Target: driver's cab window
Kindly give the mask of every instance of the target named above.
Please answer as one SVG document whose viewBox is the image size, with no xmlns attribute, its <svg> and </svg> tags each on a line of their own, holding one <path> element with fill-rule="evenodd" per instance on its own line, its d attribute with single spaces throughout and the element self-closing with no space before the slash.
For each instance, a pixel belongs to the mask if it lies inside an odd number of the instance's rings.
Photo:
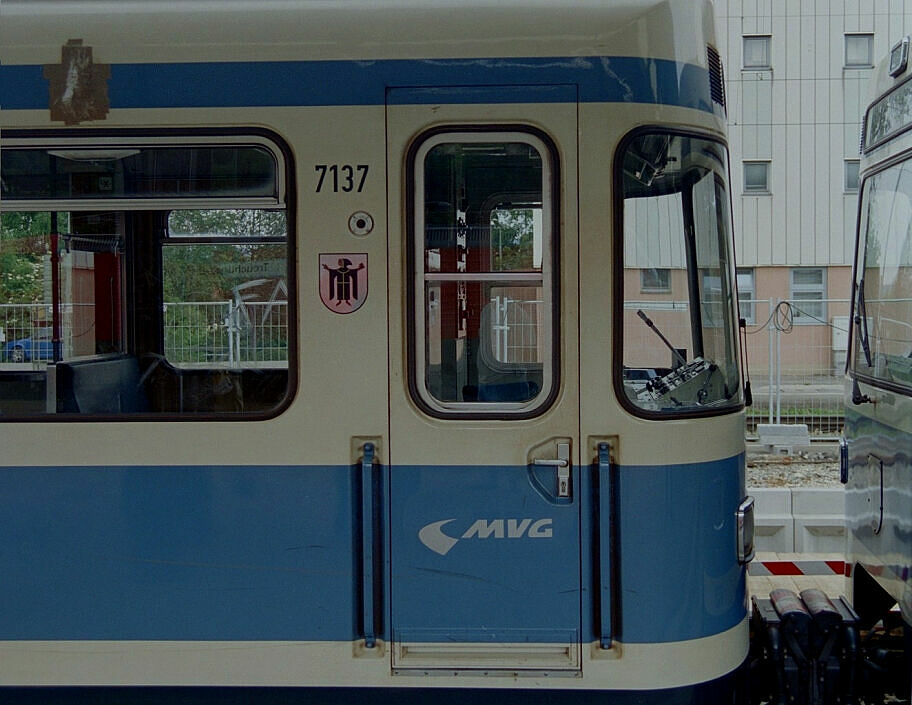
<svg viewBox="0 0 912 705">
<path fill-rule="evenodd" d="M 726 152 L 721 144 L 693 136 L 649 132 L 628 141 L 619 158 L 619 180 L 623 197 L 623 301 L 619 334 L 622 349 L 619 388 L 625 405 L 644 415 L 701 413 L 741 404 L 735 348 L 733 265 L 729 237 Z M 654 272 L 663 272 L 662 286 L 644 287 L 642 282 L 655 280 Z"/>
</svg>

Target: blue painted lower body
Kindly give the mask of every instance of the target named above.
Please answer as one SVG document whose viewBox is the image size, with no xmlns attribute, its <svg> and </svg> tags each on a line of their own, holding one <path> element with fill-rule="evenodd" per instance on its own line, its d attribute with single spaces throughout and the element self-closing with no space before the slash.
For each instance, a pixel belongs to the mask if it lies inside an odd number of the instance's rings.
<svg viewBox="0 0 912 705">
<path fill-rule="evenodd" d="M 0 468 L 0 640 L 301 641 L 346 642 L 360 638 L 365 612 L 361 552 L 363 492 L 359 468 L 353 467 L 122 467 Z M 616 571 L 609 587 L 614 638 L 627 643 L 677 642 L 716 635 L 741 623 L 746 615 L 745 575 L 736 558 L 734 515 L 744 493 L 744 455 L 704 464 L 612 468 L 613 507 L 610 527 L 600 522 L 594 468 L 573 468 L 573 499 L 555 498 L 527 467 L 384 467 L 379 484 L 377 636 L 391 642 L 590 643 L 599 638 L 601 565 L 596 544 L 607 540 Z M 430 549 L 419 536 L 424 526 L 449 519 L 440 532 L 453 543 L 443 554 Z"/>
</svg>

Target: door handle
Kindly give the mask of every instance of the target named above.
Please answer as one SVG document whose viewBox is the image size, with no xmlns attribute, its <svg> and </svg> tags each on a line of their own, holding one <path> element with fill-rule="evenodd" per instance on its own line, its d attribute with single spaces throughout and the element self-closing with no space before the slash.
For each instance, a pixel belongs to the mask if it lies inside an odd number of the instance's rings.
<svg viewBox="0 0 912 705">
<path fill-rule="evenodd" d="M 557 470 L 557 497 L 564 498 L 570 497 L 570 443 L 566 442 L 559 442 L 557 445 L 557 458 L 552 458 L 534 459 L 533 464 L 537 466 L 542 466 L 555 467 Z"/>
</svg>

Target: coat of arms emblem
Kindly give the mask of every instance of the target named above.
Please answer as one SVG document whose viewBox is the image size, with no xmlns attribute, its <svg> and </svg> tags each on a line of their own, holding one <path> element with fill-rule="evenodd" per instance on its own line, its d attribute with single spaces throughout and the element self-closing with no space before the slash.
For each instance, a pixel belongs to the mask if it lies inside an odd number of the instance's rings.
<svg viewBox="0 0 912 705">
<path fill-rule="evenodd" d="M 323 303 L 328 309 L 336 313 L 345 314 L 351 313 L 359 309 L 366 299 L 368 291 L 368 279 L 367 254 L 321 254 L 319 258 L 320 264 L 320 296 Z"/>
</svg>

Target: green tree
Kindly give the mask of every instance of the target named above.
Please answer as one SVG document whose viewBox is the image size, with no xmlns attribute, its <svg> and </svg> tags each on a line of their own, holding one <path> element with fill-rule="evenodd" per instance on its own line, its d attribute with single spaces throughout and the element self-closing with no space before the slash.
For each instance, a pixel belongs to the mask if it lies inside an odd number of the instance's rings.
<svg viewBox="0 0 912 705">
<path fill-rule="evenodd" d="M 44 279 L 43 258 L 50 253 L 48 233 L 50 232 L 50 214 L 46 212 L 7 212 L 0 214 L 0 303 L 19 304 L 41 303 L 44 291 L 43 284 Z"/>
<path fill-rule="evenodd" d="M 491 213 L 491 231 L 490 235 L 495 271 L 507 271 L 530 270 L 534 268 L 534 212 L 532 208 L 498 208 Z"/>
</svg>

